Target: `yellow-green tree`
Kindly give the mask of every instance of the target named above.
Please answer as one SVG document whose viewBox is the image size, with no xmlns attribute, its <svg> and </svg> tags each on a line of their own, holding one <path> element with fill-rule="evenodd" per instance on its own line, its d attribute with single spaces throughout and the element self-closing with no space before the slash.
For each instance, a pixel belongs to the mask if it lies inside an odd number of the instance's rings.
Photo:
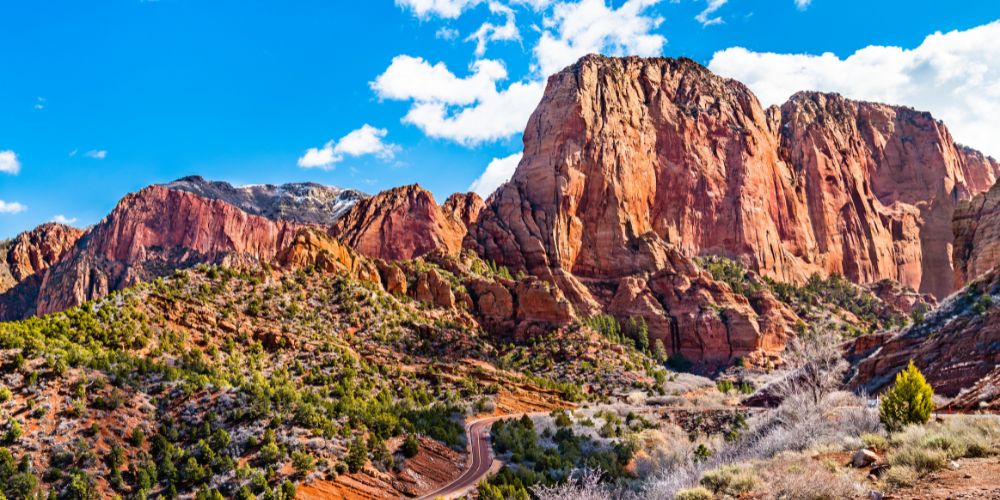
<svg viewBox="0 0 1000 500">
<path fill-rule="evenodd" d="M 888 390 L 882 399 L 880 409 L 881 420 L 885 426 L 891 430 L 897 430 L 911 423 L 925 424 L 929 419 L 934 408 L 933 397 L 933 389 L 920 371 L 911 360 L 907 368 L 897 374 L 894 386 Z"/>
</svg>

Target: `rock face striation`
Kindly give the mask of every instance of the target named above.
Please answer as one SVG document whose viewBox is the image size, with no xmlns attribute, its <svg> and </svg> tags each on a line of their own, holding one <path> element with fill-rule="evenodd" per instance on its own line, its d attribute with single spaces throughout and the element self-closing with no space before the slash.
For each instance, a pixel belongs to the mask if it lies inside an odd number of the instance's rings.
<svg viewBox="0 0 1000 500">
<path fill-rule="evenodd" d="M 283 220 L 306 224 L 330 225 L 347 212 L 355 203 L 369 196 L 354 189 L 345 189 L 313 183 L 292 183 L 280 185 L 261 184 L 236 187 L 226 182 L 208 181 L 199 176 L 189 176 L 163 185 L 169 189 L 189 192 L 205 198 L 224 201 L 248 213 L 265 217 L 274 220 Z"/>
<path fill-rule="evenodd" d="M 625 286 L 646 306 L 651 335 L 666 340 L 692 334 L 676 316 L 692 304 L 667 301 L 648 278 L 670 263 L 700 255 L 721 255 L 738 260 L 762 274 L 783 281 L 801 282 L 812 274 L 840 273 L 859 284 L 888 279 L 941 298 L 952 291 L 951 221 L 955 204 L 992 184 L 1000 169 L 955 144 L 945 126 L 927 114 L 906 108 L 852 101 L 835 94 L 799 93 L 782 106 L 764 109 L 744 84 L 716 76 L 701 65 L 686 59 L 612 58 L 589 56 L 549 79 L 547 89 L 524 134 L 524 156 L 512 178 L 492 196 L 465 244 L 490 260 L 558 284 L 581 312 L 624 302 L 606 289 Z M 773 323 L 769 317 L 746 321 L 750 331 L 727 322 L 729 338 L 759 332 L 754 345 L 782 345 L 760 325 Z M 737 354 L 736 341 L 728 340 L 704 349 L 707 354 L 727 342 Z"/>
<path fill-rule="evenodd" d="M 413 259 L 437 250 L 455 255 L 461 248 L 467 229 L 460 215 L 456 217 L 445 211 L 435 201 L 432 194 L 418 185 L 410 185 L 395 188 L 382 192 L 375 196 L 360 201 L 338 220 L 333 227 L 332 234 L 352 248 L 369 257 L 391 260 Z"/>
</svg>

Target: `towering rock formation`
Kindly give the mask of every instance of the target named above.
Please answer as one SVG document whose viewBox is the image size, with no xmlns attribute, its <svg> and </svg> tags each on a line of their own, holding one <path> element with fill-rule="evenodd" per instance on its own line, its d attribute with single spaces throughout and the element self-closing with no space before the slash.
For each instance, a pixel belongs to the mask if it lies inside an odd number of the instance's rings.
<svg viewBox="0 0 1000 500">
<path fill-rule="evenodd" d="M 251 265 L 272 260 L 280 250 L 290 243 L 300 225 L 285 221 L 277 221 L 248 213 L 222 200 L 206 198 L 192 193 L 160 186 L 152 186 L 124 197 L 112 212 L 78 241 L 75 248 L 47 271 L 40 285 L 34 313 L 41 314 L 58 311 L 142 281 L 166 274 L 177 268 L 189 267 L 201 263 L 223 263 L 233 265 Z"/>
<path fill-rule="evenodd" d="M 550 78 L 543 101 L 530 119 L 524 137 L 524 156 L 511 181 L 497 192 L 470 239 L 470 245 L 500 263 L 542 276 L 558 268 L 583 278 L 612 278 L 650 269 L 651 255 L 638 241 L 648 233 L 688 255 L 719 254 L 735 258 L 764 274 L 785 281 L 800 281 L 812 273 L 840 273 L 861 284 L 887 278 L 942 297 L 952 290 L 950 218 L 956 201 L 970 197 L 997 177 L 997 164 L 982 161 L 954 144 L 946 128 L 928 114 L 897 107 L 851 101 L 837 95 L 800 93 L 780 108 L 763 109 L 744 84 L 717 76 L 691 60 L 588 57 Z"/>
<path fill-rule="evenodd" d="M 802 281 L 813 273 L 840 273 L 859 284 L 889 279 L 941 297 L 952 291 L 951 219 L 956 201 L 969 198 L 995 180 L 1000 169 L 955 144 L 946 128 L 928 114 L 905 108 L 851 101 L 835 94 L 799 93 L 782 106 L 764 109 L 744 84 L 717 76 L 691 60 L 587 57 L 549 79 L 547 90 L 524 133 L 524 157 L 510 181 L 495 193 L 465 242 L 489 260 L 556 282 L 580 310 L 608 309 L 623 292 L 644 303 L 652 336 L 670 340 L 678 328 L 682 339 L 666 343 L 678 347 L 690 333 L 677 313 L 691 305 L 665 299 L 670 287 L 655 287 L 648 276 L 696 255 L 716 254 L 734 258 L 765 275 L 784 281 Z M 755 317 L 741 333 L 750 339 L 756 331 L 756 345 L 780 347 L 779 337 L 760 325 L 786 322 Z M 641 291 L 606 292 L 627 286 Z M 727 320 L 727 334 L 740 329 Z"/>
<path fill-rule="evenodd" d="M 435 201 L 431 193 L 416 184 L 394 188 L 360 201 L 338 220 L 331 232 L 350 247 L 367 256 L 389 260 L 414 259 L 438 249 L 453 255 L 461 249 L 462 241 L 467 231 L 463 221 L 445 212 Z"/>
</svg>

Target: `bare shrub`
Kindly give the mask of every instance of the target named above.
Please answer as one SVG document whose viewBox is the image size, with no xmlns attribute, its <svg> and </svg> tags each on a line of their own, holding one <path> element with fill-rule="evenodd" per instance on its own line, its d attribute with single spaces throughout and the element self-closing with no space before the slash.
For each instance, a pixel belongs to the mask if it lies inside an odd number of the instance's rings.
<svg viewBox="0 0 1000 500">
<path fill-rule="evenodd" d="M 892 467 L 883 474 L 881 481 L 886 490 L 891 491 L 900 488 L 908 487 L 914 485 L 920 477 L 918 471 L 911 467 L 903 465 L 898 465 Z"/>
<path fill-rule="evenodd" d="M 636 468 L 636 472 L 640 478 L 647 478 L 662 470 L 684 464 L 690 460 L 693 446 L 685 432 L 677 425 L 671 425 L 658 429 L 645 430 L 638 435 L 639 448 L 634 457 Z"/>
<path fill-rule="evenodd" d="M 839 473 L 811 457 L 796 453 L 783 455 L 769 464 L 761 473 L 763 484 L 762 489 L 769 498 L 793 500 L 836 500 L 855 497 L 865 489 L 847 473 Z"/>
<path fill-rule="evenodd" d="M 532 494 L 541 500 L 608 500 L 612 498 L 620 498 L 608 487 L 601 483 L 601 472 L 591 469 L 585 469 L 579 471 L 575 471 L 566 482 L 553 486 L 536 486 L 531 488 Z"/>
<path fill-rule="evenodd" d="M 826 395 L 838 389 L 842 384 L 842 379 L 848 368 L 848 363 L 844 360 L 840 345 L 841 341 L 840 337 L 832 332 L 824 331 L 809 331 L 795 337 L 787 344 L 783 356 L 790 373 L 776 387 L 780 396 L 807 395 L 815 405 L 819 405 Z"/>
</svg>

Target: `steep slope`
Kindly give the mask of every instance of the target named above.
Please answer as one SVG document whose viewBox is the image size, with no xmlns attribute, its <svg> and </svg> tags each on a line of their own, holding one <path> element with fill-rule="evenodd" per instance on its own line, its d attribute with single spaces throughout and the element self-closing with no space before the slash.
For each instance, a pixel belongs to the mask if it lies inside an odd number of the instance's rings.
<svg viewBox="0 0 1000 500">
<path fill-rule="evenodd" d="M 870 351 L 857 365 L 851 384 L 874 393 L 889 385 L 896 373 L 913 360 L 934 387 L 936 393 L 953 398 L 965 390 L 978 385 L 987 390 L 991 384 L 981 381 L 995 371 L 1000 362 L 1000 306 L 995 302 L 1000 293 L 1000 268 L 995 268 L 970 284 L 960 293 L 954 295 L 926 316 L 924 320 L 894 335 L 885 335 L 868 347 Z M 865 337 L 857 341 L 868 343 Z M 976 399 L 970 395 L 965 399 Z M 856 347 L 855 352 L 864 350 Z"/>
<path fill-rule="evenodd" d="M 205 198 L 222 200 L 248 213 L 263 216 L 273 220 L 283 220 L 300 223 L 330 225 L 346 212 L 357 202 L 367 197 L 364 193 L 351 189 L 344 189 L 312 183 L 290 183 L 277 186 L 266 184 L 235 187 L 226 182 L 208 181 L 198 176 L 189 176 L 163 185 L 169 189 L 187 191 Z"/>
<path fill-rule="evenodd" d="M 542 276 L 555 267 L 586 278 L 609 278 L 649 269 L 649 259 L 635 242 L 647 232 L 680 249 L 684 255 L 719 254 L 739 259 L 761 273 L 785 281 L 801 281 L 813 273 L 840 273 L 861 284 L 889 278 L 942 297 L 951 291 L 950 222 L 955 200 L 968 198 L 997 176 L 997 164 L 983 162 L 956 146 L 946 128 L 927 114 L 904 108 L 851 101 L 836 95 L 800 93 L 780 108 L 763 109 L 745 85 L 718 77 L 691 60 L 588 57 L 550 78 L 544 98 L 529 122 L 524 137 L 524 157 L 510 182 L 494 195 L 470 242 L 488 258 Z"/>
<path fill-rule="evenodd" d="M 58 311 L 156 277 L 168 274 L 174 270 L 202 263 L 222 263 L 230 265 L 248 265 L 272 260 L 280 250 L 289 244 L 300 225 L 250 214 L 222 200 L 210 199 L 188 192 L 160 186 L 152 186 L 124 197 L 112 212 L 83 236 L 69 253 L 46 272 L 39 289 L 34 313 L 41 314 Z"/>
<path fill-rule="evenodd" d="M 83 233 L 83 231 L 69 226 L 55 223 L 48 223 L 26 232 L 22 233 L 6 244 L 3 253 L 4 260 L 0 265 L 0 294 L 55 263 L 73 246 Z"/>
<path fill-rule="evenodd" d="M 432 194 L 418 185 L 410 185 L 391 189 L 360 201 L 339 219 L 332 229 L 332 233 L 352 248 L 367 256 L 391 260 L 414 259 L 438 249 L 454 255 L 461 249 L 462 241 L 467 231 L 463 222 L 447 214 L 435 201 Z"/>
<path fill-rule="evenodd" d="M 468 228 L 476 222 L 480 213 L 485 206 L 484 200 L 476 193 L 472 192 L 466 193 L 455 193 L 449 196 L 441 208 L 444 213 L 459 221 Z"/>
</svg>

